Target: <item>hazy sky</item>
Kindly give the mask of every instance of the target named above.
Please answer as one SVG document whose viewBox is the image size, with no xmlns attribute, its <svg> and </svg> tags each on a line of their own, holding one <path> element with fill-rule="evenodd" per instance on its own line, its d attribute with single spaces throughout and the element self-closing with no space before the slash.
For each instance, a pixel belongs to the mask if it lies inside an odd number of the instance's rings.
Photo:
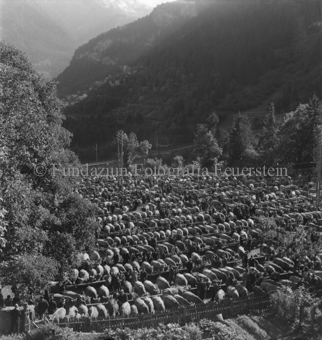
<svg viewBox="0 0 322 340">
<path fill-rule="evenodd" d="M 174 0 L 140 0 L 140 2 L 144 3 L 152 7 L 154 7 L 162 3 L 171 2 L 176 1 Z"/>
</svg>

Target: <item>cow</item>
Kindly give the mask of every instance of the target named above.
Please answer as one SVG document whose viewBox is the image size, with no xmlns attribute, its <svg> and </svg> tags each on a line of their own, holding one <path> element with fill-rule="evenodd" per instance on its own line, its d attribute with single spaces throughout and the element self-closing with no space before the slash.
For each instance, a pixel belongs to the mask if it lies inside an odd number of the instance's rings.
<svg viewBox="0 0 322 340">
<path fill-rule="evenodd" d="M 222 301 L 223 300 L 224 300 L 226 294 L 225 294 L 224 290 L 220 289 L 219 289 L 217 293 L 216 292 L 215 300 L 218 302 Z"/>
<path fill-rule="evenodd" d="M 79 272 L 78 278 L 82 280 L 81 282 L 88 282 L 89 278 L 89 274 L 86 270 L 82 269 Z"/>
<path fill-rule="evenodd" d="M 176 285 L 182 286 L 186 286 L 188 285 L 188 281 L 187 280 L 183 274 L 178 273 L 176 276 L 175 281 Z"/>
<path fill-rule="evenodd" d="M 203 274 L 208 278 L 212 280 L 218 280 L 218 278 L 216 274 L 210 270 L 205 268 L 203 270 Z"/>
<path fill-rule="evenodd" d="M 149 312 L 153 314 L 155 313 L 154 306 L 153 302 L 150 297 L 142 297 L 142 299 L 148 307 L 149 308 Z"/>
<path fill-rule="evenodd" d="M 129 317 L 131 314 L 131 306 L 129 302 L 126 302 L 122 304 L 121 309 L 121 315 L 124 316 Z"/>
<path fill-rule="evenodd" d="M 90 282 L 94 282 L 97 277 L 97 273 L 96 269 L 92 268 L 89 270 L 89 280 Z"/>
<path fill-rule="evenodd" d="M 227 293 L 228 297 L 230 297 L 232 299 L 237 299 L 239 298 L 239 294 L 237 289 L 235 287 L 229 286 L 227 288 Z"/>
<path fill-rule="evenodd" d="M 71 306 L 68 311 L 68 316 L 71 318 L 75 318 L 78 312 L 78 308 L 75 306 Z"/>
<path fill-rule="evenodd" d="M 108 298 L 109 296 L 109 290 L 105 285 L 101 285 L 98 290 L 98 294 L 100 297 L 104 299 L 104 298 Z"/>
<path fill-rule="evenodd" d="M 147 273 L 152 274 L 153 270 L 153 268 L 150 263 L 149 263 L 145 261 L 142 263 L 142 267 Z"/>
<path fill-rule="evenodd" d="M 174 297 L 182 307 L 191 306 L 191 303 L 183 297 L 181 295 L 177 294 L 175 294 Z"/>
<path fill-rule="evenodd" d="M 155 310 L 157 311 L 161 311 L 161 312 L 165 311 L 165 306 L 163 301 L 160 296 L 151 296 L 151 299 L 153 303 L 154 307 Z"/>
<path fill-rule="evenodd" d="M 204 302 L 196 295 L 191 292 L 187 291 L 183 290 L 185 291 L 180 291 L 179 294 L 189 302 L 191 302 L 197 304 L 204 304 Z"/>
<path fill-rule="evenodd" d="M 96 290 L 95 288 L 91 286 L 87 286 L 85 290 L 85 294 L 90 297 L 92 298 L 90 299 L 97 299 L 98 295 Z"/>
<path fill-rule="evenodd" d="M 122 285 L 122 289 L 123 289 L 125 293 L 132 294 L 133 289 L 132 285 L 129 281 L 125 281 Z"/>
<path fill-rule="evenodd" d="M 98 304 L 96 307 L 98 311 L 99 315 L 99 317 L 106 319 L 109 315 L 107 310 L 105 306 L 102 304 Z"/>
<path fill-rule="evenodd" d="M 107 308 L 109 315 L 114 317 L 118 314 L 119 308 L 118 302 L 114 298 L 110 296 L 109 300 L 107 304 Z"/>
<path fill-rule="evenodd" d="M 157 295 L 159 292 L 158 288 L 150 281 L 149 280 L 145 280 L 144 282 L 144 286 L 147 292 L 151 295 Z"/>
<path fill-rule="evenodd" d="M 164 278 L 160 276 L 157 279 L 157 285 L 160 290 L 163 290 L 167 288 L 170 288 L 170 285 L 168 281 Z"/>
<path fill-rule="evenodd" d="M 163 299 L 165 307 L 167 308 L 180 307 L 181 307 L 178 301 L 176 300 L 174 296 L 170 295 L 163 295 L 162 299 Z"/>
<path fill-rule="evenodd" d="M 57 309 L 51 317 L 51 320 L 54 322 L 60 323 L 60 321 L 64 320 L 64 319 L 66 316 L 66 309 L 64 307 L 60 307 L 62 308 Z"/>
<path fill-rule="evenodd" d="M 239 285 L 235 285 L 237 286 L 235 287 L 238 292 L 240 298 L 241 297 L 246 298 L 248 295 L 248 291 L 246 287 L 240 284 L 237 284 Z"/>
<path fill-rule="evenodd" d="M 150 313 L 149 312 L 149 309 L 147 305 L 146 304 L 143 299 L 139 298 L 138 298 L 136 299 L 135 299 L 134 303 L 137 308 L 139 313 L 146 314 Z"/>
<path fill-rule="evenodd" d="M 69 279 L 74 285 L 79 275 L 79 271 L 76 269 L 72 269 L 69 276 Z"/>
<path fill-rule="evenodd" d="M 214 268 L 210 268 L 211 271 L 216 275 L 218 279 L 222 281 L 224 283 L 225 283 L 227 279 L 227 275 L 218 269 Z"/>
<path fill-rule="evenodd" d="M 162 295 L 170 295 L 174 296 L 175 294 L 179 294 L 180 288 L 181 287 L 173 287 L 165 289 L 162 293 Z"/>
<path fill-rule="evenodd" d="M 78 307 L 78 311 L 80 315 L 87 317 L 88 315 L 88 307 L 86 305 L 82 304 L 79 306 Z"/>
<path fill-rule="evenodd" d="M 134 285 L 134 291 L 140 296 L 145 295 L 146 293 L 145 287 L 143 283 L 139 281 L 136 281 Z"/>
<path fill-rule="evenodd" d="M 138 309 L 136 305 L 131 305 L 131 315 L 135 316 L 139 314 Z"/>
<path fill-rule="evenodd" d="M 183 264 L 185 264 L 189 262 L 189 260 L 187 256 L 183 254 L 180 254 L 180 258 Z"/>
<path fill-rule="evenodd" d="M 187 279 L 188 283 L 191 287 L 196 287 L 197 283 L 197 279 L 191 274 L 189 273 L 185 273 L 183 274 L 186 279 Z"/>
<path fill-rule="evenodd" d="M 91 319 L 96 320 L 97 320 L 97 319 L 99 315 L 99 313 L 97 307 L 93 306 L 90 306 L 88 310 L 88 314 Z"/>
</svg>

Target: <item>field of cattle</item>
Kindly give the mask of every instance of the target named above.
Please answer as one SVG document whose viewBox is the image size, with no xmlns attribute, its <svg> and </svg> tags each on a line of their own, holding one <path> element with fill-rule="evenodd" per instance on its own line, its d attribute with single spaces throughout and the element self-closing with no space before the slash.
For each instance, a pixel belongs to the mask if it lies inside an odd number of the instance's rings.
<svg viewBox="0 0 322 340">
<path fill-rule="evenodd" d="M 204 318 L 224 318 L 267 307 L 271 295 L 280 287 L 289 287 L 293 289 L 303 286 L 312 291 L 320 292 L 322 281 L 321 253 L 305 255 L 306 238 L 314 246 L 320 243 L 321 212 L 314 207 L 309 189 L 293 183 L 290 178 L 248 178 L 232 179 L 225 177 L 216 178 L 209 175 L 205 177 L 124 177 L 122 187 L 116 177 L 83 178 L 78 184 L 78 192 L 99 206 L 99 212 L 97 218 L 101 226 L 95 251 L 81 254 L 82 266 L 74 269 L 66 282 L 49 282 L 49 295 L 55 300 L 56 308 L 51 314 L 37 306 L 34 317 L 44 315 L 52 321 L 79 331 L 103 330 L 121 327 L 135 328 L 162 323 L 186 323 Z M 262 224 L 265 219 L 276 222 L 269 228 L 283 234 L 295 234 L 300 227 L 304 241 L 304 250 L 299 251 L 296 245 L 286 248 L 276 239 L 266 239 L 267 227 Z"/>
</svg>

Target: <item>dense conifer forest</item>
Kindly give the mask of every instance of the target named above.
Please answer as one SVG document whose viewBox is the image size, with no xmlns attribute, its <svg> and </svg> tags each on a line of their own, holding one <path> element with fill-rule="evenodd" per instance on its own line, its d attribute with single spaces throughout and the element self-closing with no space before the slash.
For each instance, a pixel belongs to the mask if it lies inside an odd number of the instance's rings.
<svg viewBox="0 0 322 340">
<path fill-rule="evenodd" d="M 196 6 L 193 2 L 171 3 L 159 6 L 148 16 L 125 26 L 102 34 L 79 48 L 75 53 L 70 65 L 58 78 L 60 95 L 68 105 L 65 109 L 66 119 L 65 126 L 74 133 L 73 147 L 86 157 L 80 150 L 97 143 L 101 148 L 109 146 L 117 129 L 131 129 L 142 139 L 151 139 L 154 148 L 158 145 L 189 143 L 193 137 L 197 123 L 205 122 L 210 113 L 215 111 L 220 119 L 220 125 L 226 129 L 232 123 L 233 117 L 238 111 L 247 112 L 255 129 L 261 126 L 264 117 L 269 111 L 270 103 L 274 103 L 277 115 L 292 111 L 301 103 L 307 103 L 314 93 L 321 94 L 321 52 L 321 26 L 319 22 L 319 1 L 253 1 L 200 2 Z"/>
</svg>

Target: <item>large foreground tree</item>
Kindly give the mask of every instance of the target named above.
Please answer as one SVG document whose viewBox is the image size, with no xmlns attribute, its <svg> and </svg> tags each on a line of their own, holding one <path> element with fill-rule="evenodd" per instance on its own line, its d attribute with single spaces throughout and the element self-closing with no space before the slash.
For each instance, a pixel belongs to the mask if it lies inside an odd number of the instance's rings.
<svg viewBox="0 0 322 340">
<path fill-rule="evenodd" d="M 13 47 L 1 42 L 0 47 L 0 145 L 1 151 L 0 170 L 0 260 L 1 264 L 0 276 L 12 282 L 15 276 L 5 274 L 15 272 L 11 266 L 24 256 L 41 259 L 43 263 L 49 263 L 54 266 L 62 277 L 74 265 L 77 253 L 94 246 L 94 237 L 97 226 L 94 217 L 94 206 L 84 200 L 74 191 L 73 178 L 67 176 L 63 169 L 69 166 L 78 166 L 77 158 L 68 148 L 72 135 L 62 127 L 63 117 L 60 110 L 60 103 L 57 98 L 55 84 L 45 82 L 41 76 L 36 73 L 24 55 Z M 62 253 L 50 245 L 58 242 L 61 233 L 67 233 L 68 247 L 69 254 L 62 258 Z M 19 267 L 27 262 L 19 260 Z M 46 272 L 47 267 L 43 266 Z"/>
</svg>

